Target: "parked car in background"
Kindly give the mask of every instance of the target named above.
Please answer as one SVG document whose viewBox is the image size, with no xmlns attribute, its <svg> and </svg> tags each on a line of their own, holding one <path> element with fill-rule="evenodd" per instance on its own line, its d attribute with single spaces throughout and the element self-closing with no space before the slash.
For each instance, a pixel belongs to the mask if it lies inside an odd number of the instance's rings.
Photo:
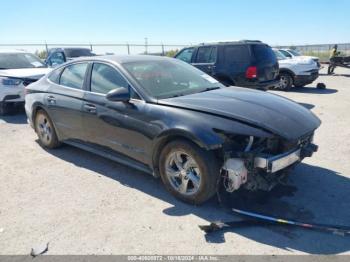
<svg viewBox="0 0 350 262">
<path fill-rule="evenodd" d="M 278 89 L 286 91 L 290 90 L 293 86 L 296 87 L 302 87 L 306 85 L 311 83 L 317 79 L 319 75 L 319 68 L 317 64 L 313 59 L 309 58 L 303 58 L 305 59 L 300 58 L 296 59 L 297 58 L 288 58 L 281 53 L 278 49 L 272 49 L 275 53 L 278 60 L 280 71 L 280 83 Z"/>
<path fill-rule="evenodd" d="M 309 110 L 292 101 L 270 93 L 236 87 L 225 87 L 210 76 L 184 62 L 171 58 L 141 55 L 137 56 L 99 56 L 74 60 L 57 68 L 47 76 L 27 87 L 27 91 L 25 108 L 29 122 L 37 134 L 41 145 L 47 148 L 56 148 L 63 142 L 100 155 L 160 177 L 168 190 L 176 197 L 189 203 L 200 204 L 212 197 L 216 192 L 218 183 L 221 175 L 227 192 L 233 192 L 243 188 L 248 191 L 269 190 L 288 174 L 288 171 L 305 157 L 309 157 L 318 149 L 312 142 L 314 132 L 320 126 L 320 120 Z"/>
<path fill-rule="evenodd" d="M 45 61 L 46 64 L 51 67 L 55 67 L 66 62 L 79 57 L 86 57 L 95 56 L 95 54 L 91 52 L 91 50 L 87 48 L 81 48 L 75 47 L 73 48 L 53 48 L 49 50 L 48 55 Z"/>
<path fill-rule="evenodd" d="M 315 61 L 320 69 L 321 66 L 320 61 L 321 60 L 317 57 L 313 56 L 307 56 L 303 55 L 297 51 L 292 49 L 278 49 L 282 54 L 288 58 L 305 59 L 309 59 L 309 58 Z"/>
<path fill-rule="evenodd" d="M 259 41 L 241 40 L 243 41 L 227 42 L 209 43 L 191 47 L 185 48 L 178 52 L 174 57 L 191 64 L 216 79 L 226 86 L 237 86 L 265 90 L 276 86 L 279 82 L 277 79 L 279 71 L 277 59 L 271 48 L 267 45 Z"/>
<path fill-rule="evenodd" d="M 0 115 L 3 115 L 7 113 L 10 107 L 24 103 L 24 87 L 40 78 L 50 71 L 44 63 L 35 55 L 27 52 L 15 50 L 9 50 L 5 51 L 0 51 Z"/>
</svg>

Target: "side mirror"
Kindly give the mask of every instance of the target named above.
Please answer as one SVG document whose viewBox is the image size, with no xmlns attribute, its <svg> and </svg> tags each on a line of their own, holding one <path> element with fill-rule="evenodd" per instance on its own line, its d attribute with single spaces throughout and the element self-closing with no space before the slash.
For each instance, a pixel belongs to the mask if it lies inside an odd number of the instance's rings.
<svg viewBox="0 0 350 262">
<path fill-rule="evenodd" d="M 120 102 L 128 102 L 130 99 L 130 94 L 128 88 L 120 87 L 115 89 L 107 93 L 106 97 L 109 101 Z"/>
</svg>

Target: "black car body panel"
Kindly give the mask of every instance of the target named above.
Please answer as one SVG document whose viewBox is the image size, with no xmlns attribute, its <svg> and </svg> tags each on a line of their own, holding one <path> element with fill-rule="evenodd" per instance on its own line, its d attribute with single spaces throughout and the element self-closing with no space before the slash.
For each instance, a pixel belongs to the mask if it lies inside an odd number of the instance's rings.
<svg viewBox="0 0 350 262">
<path fill-rule="evenodd" d="M 273 94 L 267 94 L 262 97 L 260 92 L 236 87 L 229 87 L 226 89 L 221 89 L 182 97 L 172 98 L 160 101 L 160 103 L 214 114 L 224 116 L 231 119 L 240 121 L 260 127 L 277 134 L 289 140 L 294 139 L 306 134 L 311 130 L 315 129 L 320 125 L 320 121 L 315 117 L 311 111 L 289 100 Z"/>
<path fill-rule="evenodd" d="M 183 63 L 174 59 L 148 56 L 127 56 L 123 57 L 110 56 L 106 57 L 82 58 L 63 65 L 33 84 L 28 86 L 25 107 L 28 119 L 32 126 L 37 109 L 45 110 L 53 121 L 59 140 L 104 155 L 112 160 L 119 159 L 122 164 L 128 162 L 135 166 L 139 163 L 138 169 L 143 169 L 140 165 L 146 166 L 151 172 L 157 170 L 159 154 L 165 143 L 177 138 L 185 138 L 195 143 L 206 150 L 222 150 L 231 135 L 239 137 L 256 137 L 264 139 L 279 138 L 286 140 L 294 140 L 307 134 L 312 134 L 320 124 L 319 119 L 308 110 L 289 100 L 264 92 L 239 88 L 221 88 L 216 90 L 165 99 L 156 99 L 149 96 L 124 68 L 123 63 L 134 61 L 160 61 L 168 59 L 177 63 Z M 102 94 L 91 92 L 91 71 L 95 63 L 108 65 L 120 73 L 128 84 L 129 88 L 138 95 L 127 102 L 114 102 L 109 100 Z M 81 63 L 88 64 L 84 79 L 84 83 L 81 89 L 70 88 L 54 82 L 62 76 L 62 71 L 72 65 L 76 65 Z"/>
<path fill-rule="evenodd" d="M 265 90 L 272 88 L 278 85 L 278 79 L 279 69 L 278 62 L 273 52 L 269 46 L 259 41 L 239 41 L 235 42 L 225 42 L 209 44 L 205 44 L 180 50 L 174 57 L 192 64 L 194 66 L 215 78 L 219 81 L 228 86 L 230 85 Z M 246 74 L 249 67 L 256 67 L 257 72 L 257 76 L 252 78 L 247 78 Z M 186 57 L 182 58 L 181 54 L 189 49 L 193 50 L 192 54 L 190 58 Z M 205 56 L 205 51 L 209 52 L 211 50 L 210 56 Z"/>
</svg>

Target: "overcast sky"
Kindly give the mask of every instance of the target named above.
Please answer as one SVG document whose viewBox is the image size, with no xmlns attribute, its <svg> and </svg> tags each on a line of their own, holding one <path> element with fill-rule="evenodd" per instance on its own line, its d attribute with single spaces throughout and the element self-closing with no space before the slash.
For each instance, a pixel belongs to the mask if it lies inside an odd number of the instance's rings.
<svg viewBox="0 0 350 262">
<path fill-rule="evenodd" d="M 65 43 L 97 43 L 126 42 L 143 43 L 146 36 L 150 43 L 178 43 L 182 44 L 221 40 L 250 39 L 258 39 L 273 45 L 283 45 L 346 42 L 350 42 L 350 0 L 311 0 L 307 1 L 289 0 L 278 1 L 270 0 L 186 0 L 143 0 L 62 0 L 58 1 L 40 0 L 12 0 L 10 1 L 1 1 L 0 30 L 0 43 L 46 42 Z"/>
</svg>

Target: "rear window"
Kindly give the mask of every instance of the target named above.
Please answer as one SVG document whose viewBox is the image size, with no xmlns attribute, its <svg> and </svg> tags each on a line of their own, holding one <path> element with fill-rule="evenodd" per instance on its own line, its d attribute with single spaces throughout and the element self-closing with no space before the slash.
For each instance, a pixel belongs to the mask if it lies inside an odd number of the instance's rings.
<svg viewBox="0 0 350 262">
<path fill-rule="evenodd" d="M 65 49 L 64 52 L 67 57 L 73 58 L 85 56 L 93 56 L 93 53 L 88 49 Z"/>
<path fill-rule="evenodd" d="M 86 71 L 88 64 L 86 63 L 78 63 L 80 64 L 76 64 L 70 65 L 66 67 L 61 75 L 60 80 L 60 85 L 61 85 L 76 89 L 82 89 L 84 81 Z"/>
<path fill-rule="evenodd" d="M 225 58 L 226 63 L 239 62 L 245 62 L 245 63 L 250 61 L 250 53 L 249 49 L 247 45 L 233 45 L 229 46 L 225 46 L 224 52 Z"/>
<path fill-rule="evenodd" d="M 252 45 L 252 49 L 256 60 L 259 62 L 268 62 L 266 63 L 272 62 L 272 63 L 276 62 L 276 56 L 272 49 L 272 48 L 267 45 L 259 44 L 261 45 Z"/>
</svg>

